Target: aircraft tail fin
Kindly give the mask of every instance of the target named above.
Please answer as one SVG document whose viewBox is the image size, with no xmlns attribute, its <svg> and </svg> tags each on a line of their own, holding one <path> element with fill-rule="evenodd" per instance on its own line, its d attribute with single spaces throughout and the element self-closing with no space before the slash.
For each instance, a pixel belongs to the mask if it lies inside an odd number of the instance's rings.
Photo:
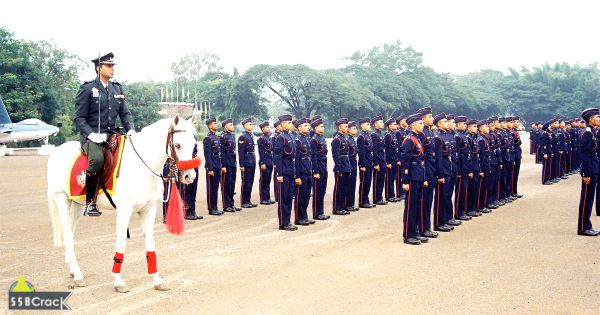
<svg viewBox="0 0 600 315">
<path fill-rule="evenodd" d="M 12 123 L 4 103 L 3 102 L 1 96 L 0 97 L 0 124 L 8 124 Z"/>
</svg>

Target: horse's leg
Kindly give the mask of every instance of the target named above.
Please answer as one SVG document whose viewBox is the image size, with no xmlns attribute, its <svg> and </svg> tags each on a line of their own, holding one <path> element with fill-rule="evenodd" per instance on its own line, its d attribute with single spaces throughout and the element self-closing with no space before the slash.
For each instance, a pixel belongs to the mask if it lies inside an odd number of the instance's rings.
<svg viewBox="0 0 600 315">
<path fill-rule="evenodd" d="M 152 275 L 153 279 L 154 289 L 162 291 L 166 291 L 170 289 L 166 284 L 159 276 L 157 269 L 157 265 L 155 243 L 153 232 L 154 225 L 157 211 L 156 203 L 153 202 L 151 206 L 145 211 L 141 213 L 142 215 L 142 219 L 141 221 L 145 239 L 146 255 L 148 271 L 148 275 Z"/>
<path fill-rule="evenodd" d="M 132 212 L 130 208 L 121 206 L 117 211 L 116 218 L 116 249 L 112 271 L 114 278 L 114 289 L 116 292 L 123 293 L 129 292 L 129 289 L 124 282 L 121 276 L 121 267 L 123 260 L 126 247 L 126 242 L 127 230 Z"/>
<path fill-rule="evenodd" d="M 74 250 L 74 238 L 73 219 L 74 217 L 72 204 L 73 202 L 69 200 L 65 194 L 60 193 L 53 196 L 56 203 L 57 208 L 62 227 L 63 237 L 65 249 L 65 261 L 69 266 L 69 272 L 73 277 L 74 285 L 80 287 L 85 286 L 84 276 L 79 267 Z"/>
</svg>

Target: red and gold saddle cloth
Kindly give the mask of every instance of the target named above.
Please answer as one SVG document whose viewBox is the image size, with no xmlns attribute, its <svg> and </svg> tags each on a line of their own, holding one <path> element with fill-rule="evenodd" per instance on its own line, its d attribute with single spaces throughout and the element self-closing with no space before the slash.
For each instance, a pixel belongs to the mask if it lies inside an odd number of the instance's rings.
<svg viewBox="0 0 600 315">
<path fill-rule="evenodd" d="M 86 175 L 86 170 L 88 166 L 88 160 L 84 154 L 80 153 L 74 160 L 68 178 L 68 197 L 73 200 L 78 199 L 85 199 L 86 197 L 85 187 Z M 106 191 L 113 196 L 116 185 L 116 182 L 119 172 L 122 153 L 125 142 L 125 136 L 117 136 L 117 144 L 116 148 L 112 154 L 113 156 L 113 164 L 110 170 L 110 176 L 102 176 L 106 178 L 105 183 Z M 99 193 L 103 193 L 103 192 L 99 184 L 98 187 Z"/>
</svg>

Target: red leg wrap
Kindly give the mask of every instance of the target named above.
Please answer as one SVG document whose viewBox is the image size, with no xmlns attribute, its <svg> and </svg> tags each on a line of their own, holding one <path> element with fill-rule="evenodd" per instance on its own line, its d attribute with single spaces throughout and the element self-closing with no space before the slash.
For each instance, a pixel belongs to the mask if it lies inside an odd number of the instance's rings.
<svg viewBox="0 0 600 315">
<path fill-rule="evenodd" d="M 155 251 L 147 251 L 146 254 L 147 264 L 148 270 L 148 274 L 153 274 L 157 272 L 157 264 L 156 255 Z"/>
<path fill-rule="evenodd" d="M 113 259 L 114 261 L 112 271 L 114 273 L 120 273 L 121 271 L 121 267 L 124 257 L 124 255 L 125 254 L 116 252 L 114 257 Z"/>
</svg>

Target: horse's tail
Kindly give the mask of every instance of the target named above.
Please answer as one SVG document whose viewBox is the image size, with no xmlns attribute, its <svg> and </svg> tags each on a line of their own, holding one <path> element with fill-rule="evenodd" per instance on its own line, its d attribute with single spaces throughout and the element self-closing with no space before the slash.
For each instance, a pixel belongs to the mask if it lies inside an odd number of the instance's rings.
<svg viewBox="0 0 600 315">
<path fill-rule="evenodd" d="M 53 235 L 53 245 L 56 247 L 63 247 L 62 231 L 62 227 L 58 211 L 57 205 L 52 193 L 48 190 L 47 196 L 50 215 L 52 221 Z"/>
</svg>

